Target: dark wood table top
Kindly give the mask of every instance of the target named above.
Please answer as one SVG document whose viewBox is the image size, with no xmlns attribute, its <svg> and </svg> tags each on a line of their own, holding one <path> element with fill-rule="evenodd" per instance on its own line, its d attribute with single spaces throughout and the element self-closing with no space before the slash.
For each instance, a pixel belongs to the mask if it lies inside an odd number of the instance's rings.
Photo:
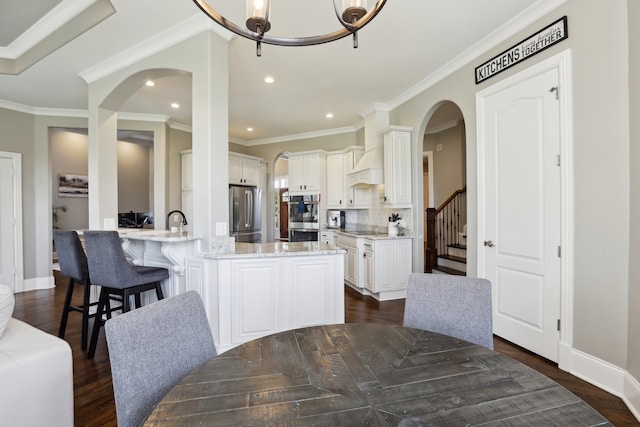
<svg viewBox="0 0 640 427">
<path fill-rule="evenodd" d="M 549 378 L 506 356 L 467 342 L 431 332 L 383 324 L 341 324 L 292 330 L 257 339 L 225 352 L 185 377 L 157 406 L 144 426 L 194 426 L 198 425 L 239 426 L 259 425 L 314 426 L 476 425 L 598 426 L 611 424 L 585 402 Z"/>
</svg>

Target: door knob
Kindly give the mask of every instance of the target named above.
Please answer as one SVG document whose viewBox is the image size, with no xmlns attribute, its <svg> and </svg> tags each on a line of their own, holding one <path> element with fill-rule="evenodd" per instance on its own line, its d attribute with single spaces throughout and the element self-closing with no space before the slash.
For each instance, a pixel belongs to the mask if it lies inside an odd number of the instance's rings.
<svg viewBox="0 0 640 427">
<path fill-rule="evenodd" d="M 494 247 L 494 244 L 492 240 L 486 240 L 488 241 L 484 241 L 484 246 L 493 247 Z"/>
</svg>

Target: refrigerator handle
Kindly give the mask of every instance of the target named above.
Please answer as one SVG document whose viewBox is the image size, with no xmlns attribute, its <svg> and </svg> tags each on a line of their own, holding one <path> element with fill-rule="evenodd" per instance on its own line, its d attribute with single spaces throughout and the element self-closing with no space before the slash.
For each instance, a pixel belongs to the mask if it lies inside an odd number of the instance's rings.
<svg viewBox="0 0 640 427">
<path fill-rule="evenodd" d="M 248 202 L 248 215 L 247 226 L 249 226 L 254 229 L 253 220 L 253 193 L 250 191 L 247 192 Z"/>
</svg>

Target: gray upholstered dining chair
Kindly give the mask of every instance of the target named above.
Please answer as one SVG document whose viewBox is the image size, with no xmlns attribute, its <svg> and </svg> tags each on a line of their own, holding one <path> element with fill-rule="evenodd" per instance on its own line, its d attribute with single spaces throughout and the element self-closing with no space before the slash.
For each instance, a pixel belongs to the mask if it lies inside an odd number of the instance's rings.
<svg viewBox="0 0 640 427">
<path fill-rule="evenodd" d="M 129 264 L 122 248 L 120 238 L 116 231 L 85 231 L 83 234 L 85 242 L 90 279 L 92 283 L 101 287 L 87 358 L 91 359 L 94 357 L 100 330 L 103 324 L 103 314 L 106 314 L 107 319 L 111 318 L 111 312 L 108 308 L 109 300 L 115 297 L 122 297 L 122 313 L 130 311 L 130 297 L 134 296 L 136 308 L 141 306 L 140 294 L 146 291 L 155 290 L 158 301 L 164 298 L 160 282 L 169 278 L 169 274 L 167 269 L 159 267 L 136 266 Z"/>
<path fill-rule="evenodd" d="M 418 273 L 412 273 L 409 277 L 405 307 L 403 326 L 432 331 L 448 335 L 480 345 L 493 350 L 491 283 L 485 279 L 440 274 Z"/>
<path fill-rule="evenodd" d="M 212 335 L 200 295 L 194 291 L 183 293 L 112 318 L 106 321 L 105 329 L 110 359 L 118 425 L 119 427 L 140 426 L 151 412 L 156 404 L 184 377 L 194 369 L 202 365 L 217 354 Z"/>
<path fill-rule="evenodd" d="M 90 307 L 96 305 L 98 302 L 90 303 L 90 288 L 91 284 L 88 269 L 87 258 L 78 235 L 76 231 L 66 231 L 55 229 L 53 232 L 53 238 L 60 268 L 60 272 L 69 278 L 58 335 L 59 338 L 64 338 L 68 319 L 69 312 L 74 311 L 82 313 L 82 325 L 81 348 L 86 350 L 88 337 L 88 320 L 96 314 L 90 314 Z M 75 284 L 83 285 L 84 288 L 82 305 L 72 305 L 72 300 Z"/>
</svg>

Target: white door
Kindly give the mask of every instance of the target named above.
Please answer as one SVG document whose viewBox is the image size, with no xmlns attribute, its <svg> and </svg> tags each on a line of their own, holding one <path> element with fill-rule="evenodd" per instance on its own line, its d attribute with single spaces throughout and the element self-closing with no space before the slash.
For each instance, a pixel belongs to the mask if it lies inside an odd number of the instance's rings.
<svg viewBox="0 0 640 427">
<path fill-rule="evenodd" d="M 560 115 L 558 96 L 558 69 L 551 69 L 479 99 L 481 150 L 479 189 L 480 197 L 484 196 L 482 217 L 484 222 L 479 228 L 480 260 L 484 259 L 484 265 L 479 265 L 480 272 L 492 282 L 494 333 L 553 361 L 558 361 L 561 278 L 560 248 L 561 240 Z"/>
<path fill-rule="evenodd" d="M 19 227 L 21 223 L 19 219 L 20 209 L 20 181 L 19 177 L 20 169 L 20 154 L 0 152 L 0 283 L 8 285 L 14 292 L 22 290 L 22 241 Z"/>
</svg>

